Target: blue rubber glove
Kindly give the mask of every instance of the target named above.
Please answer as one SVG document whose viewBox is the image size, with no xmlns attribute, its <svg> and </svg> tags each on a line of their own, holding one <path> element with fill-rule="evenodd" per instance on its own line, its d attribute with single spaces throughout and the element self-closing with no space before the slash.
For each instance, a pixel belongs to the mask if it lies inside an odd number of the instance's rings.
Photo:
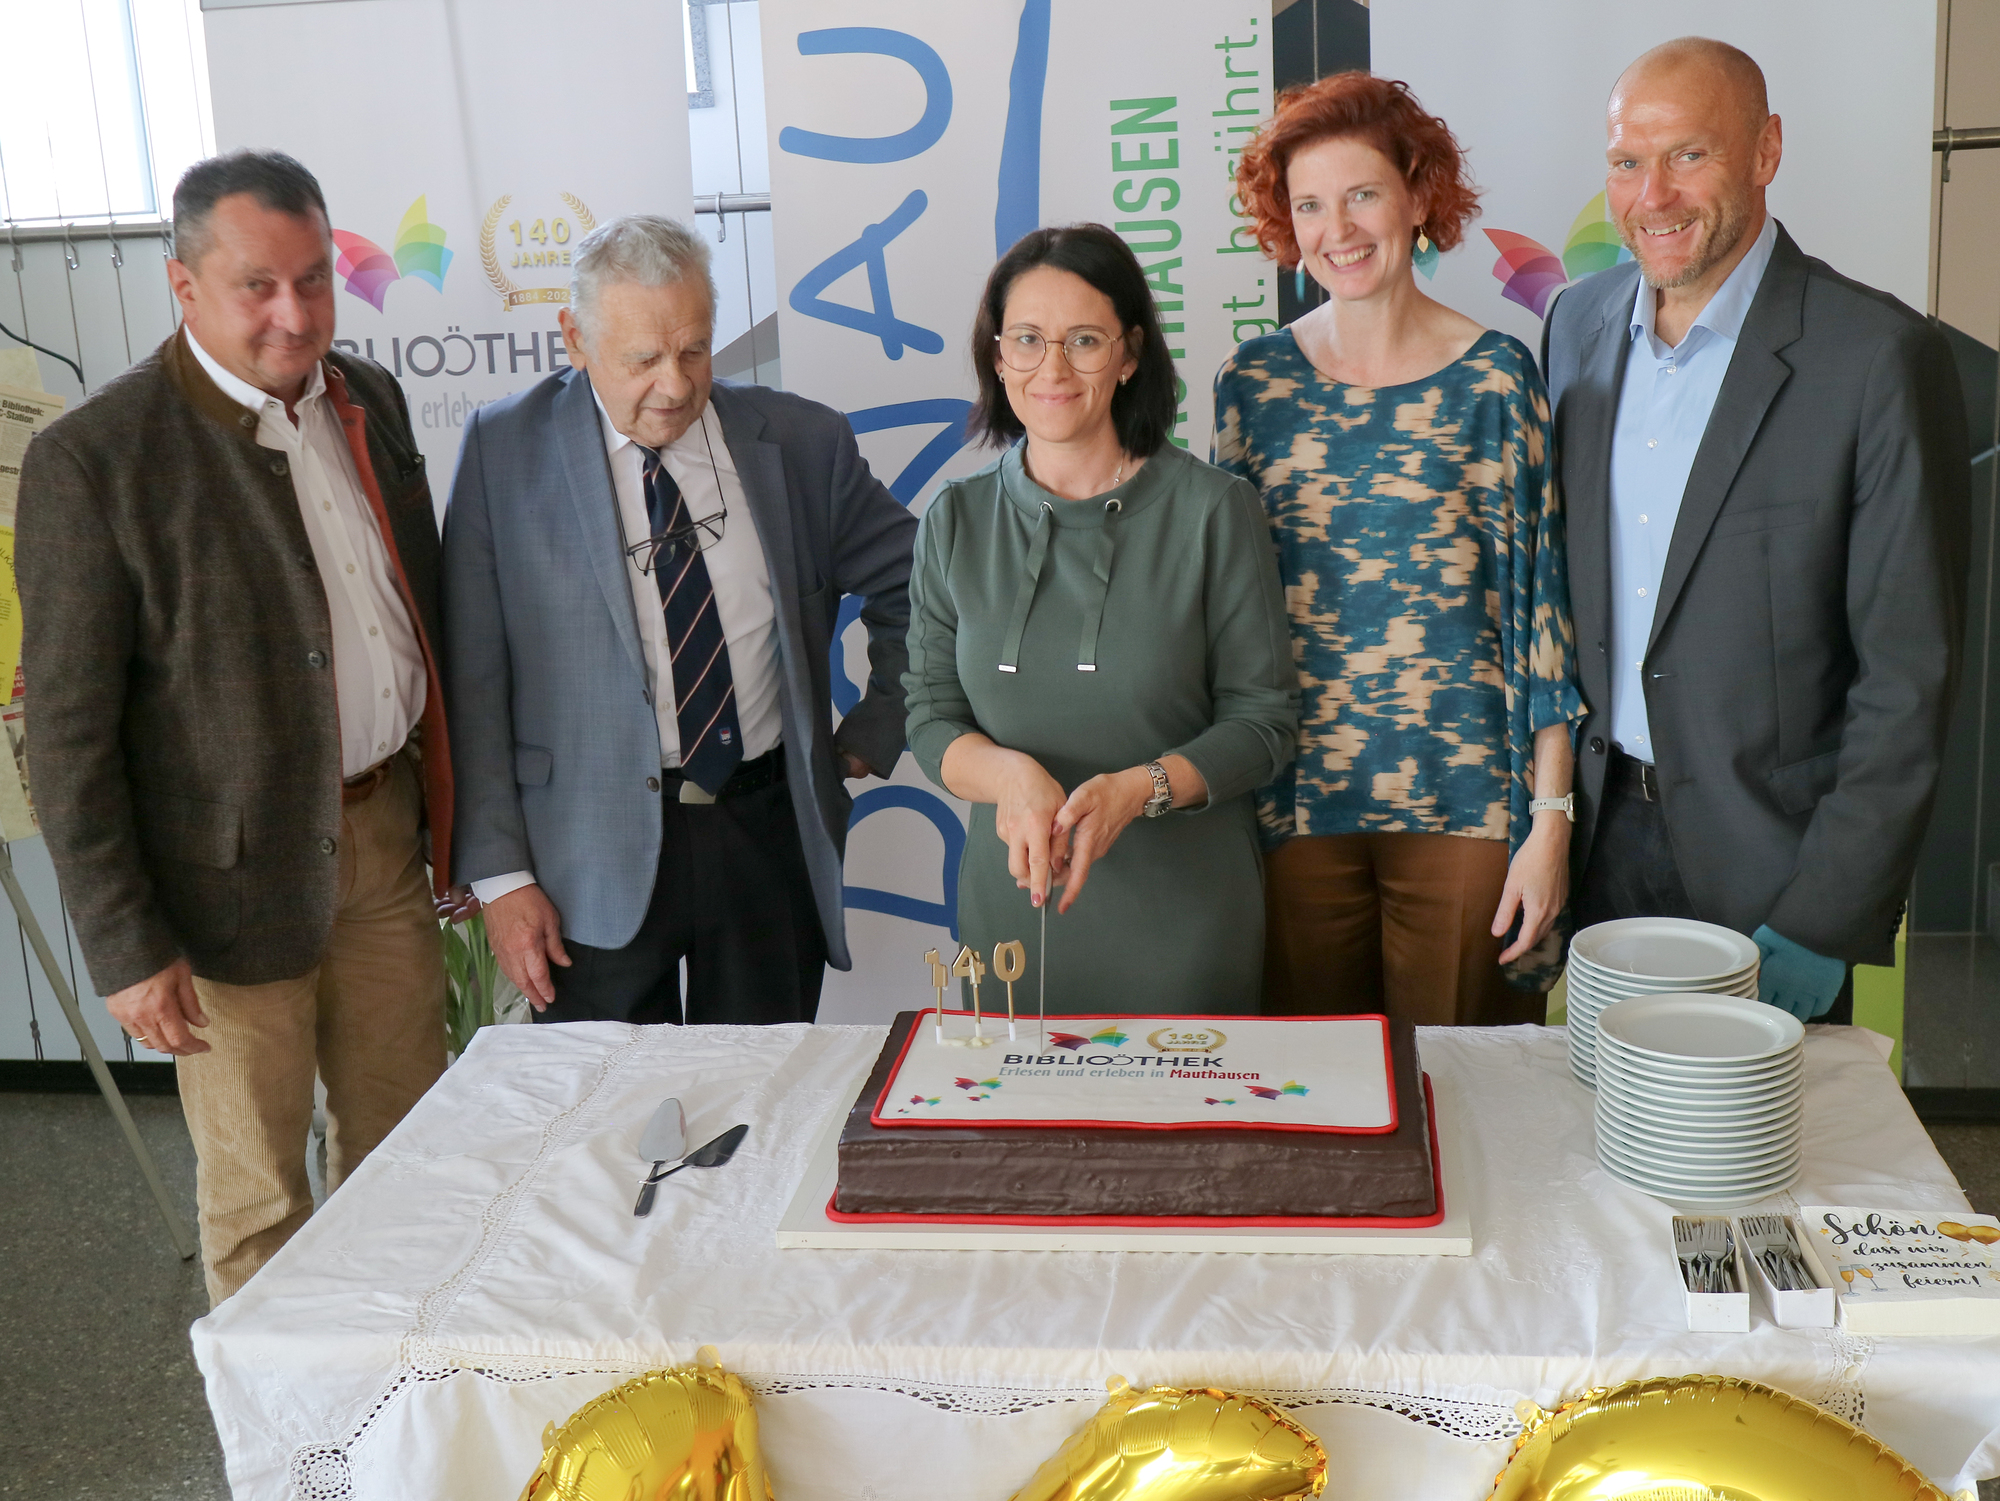
<svg viewBox="0 0 2000 1501">
<path fill-rule="evenodd" d="M 1839 959 L 1822 956 L 1788 939 L 1765 924 L 1752 935 L 1760 950 L 1759 1000 L 1791 1014 L 1803 1022 L 1822 1016 L 1832 1007 L 1846 979 L 1846 964 Z"/>
</svg>

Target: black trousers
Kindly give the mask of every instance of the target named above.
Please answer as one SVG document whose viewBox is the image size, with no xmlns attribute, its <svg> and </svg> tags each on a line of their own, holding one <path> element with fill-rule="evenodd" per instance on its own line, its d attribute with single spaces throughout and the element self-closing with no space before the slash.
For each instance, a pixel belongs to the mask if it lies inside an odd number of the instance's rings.
<svg viewBox="0 0 2000 1501">
<path fill-rule="evenodd" d="M 534 1020 L 545 1023 L 596 1020 L 662 1023 L 773 1024 L 815 1019 L 827 952 L 787 784 L 784 780 L 707 805 L 683 804 L 676 799 L 678 779 L 668 778 L 664 793 L 661 855 L 648 910 L 632 942 L 612 950 L 566 941 L 570 967 L 549 966 L 556 1000 Z M 686 960 L 688 989 L 684 1015 L 678 967 Z"/>
<path fill-rule="evenodd" d="M 1638 762 L 1611 748 L 1590 854 L 1571 901 L 1578 930 L 1603 922 L 1629 917 L 1670 917 L 1705 920 L 1689 899 L 1676 861 L 1661 802 L 1648 799 Z M 1852 967 L 1831 1010 L 1815 1021 L 1845 1024 L 1852 1023 Z M 1716 851 L 1713 858 L 1727 858 L 1727 851 Z"/>
</svg>

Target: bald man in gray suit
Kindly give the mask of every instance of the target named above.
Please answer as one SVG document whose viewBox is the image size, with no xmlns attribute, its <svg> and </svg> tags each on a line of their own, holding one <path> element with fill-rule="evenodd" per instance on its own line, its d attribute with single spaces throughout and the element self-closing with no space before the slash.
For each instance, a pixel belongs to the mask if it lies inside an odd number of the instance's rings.
<svg viewBox="0 0 2000 1501">
<path fill-rule="evenodd" d="M 1849 1019 L 1852 963 L 1888 964 L 1936 787 L 1962 649 L 1969 470 L 1962 394 L 1948 346 L 1917 312 L 1805 255 L 1767 211 L 1764 192 L 1779 170 L 1783 134 L 1756 63 L 1733 46 L 1689 37 L 1649 51 L 1621 75 L 1609 102 L 1607 204 L 1634 260 L 1566 289 L 1549 312 L 1543 346 L 1569 531 L 1571 593 L 1584 698 L 1573 857 L 1579 925 L 1636 915 L 1695 916 L 1754 936 L 1763 955 L 1760 996 L 1802 1018 Z"/>
</svg>

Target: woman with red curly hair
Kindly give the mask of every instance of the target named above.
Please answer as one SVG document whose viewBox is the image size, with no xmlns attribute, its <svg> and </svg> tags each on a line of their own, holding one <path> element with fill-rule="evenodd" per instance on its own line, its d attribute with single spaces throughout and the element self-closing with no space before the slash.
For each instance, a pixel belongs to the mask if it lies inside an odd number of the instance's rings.
<svg viewBox="0 0 2000 1501">
<path fill-rule="evenodd" d="M 1426 1024 L 1540 1022 L 1567 891 L 1572 722 L 1581 718 L 1559 514 L 1550 485 L 1547 393 L 1528 348 L 1426 296 L 1413 276 L 1413 260 L 1455 248 L 1478 204 L 1458 142 L 1399 82 L 1348 72 L 1287 93 L 1242 158 L 1237 187 L 1268 256 L 1308 273 L 1329 298 L 1285 329 L 1243 343 L 1217 376 L 1214 462 L 1253 481 L 1264 500 L 1279 558 L 1302 689 L 1297 763 L 1258 795 L 1266 874 L 1265 1009 L 1278 1014 L 1378 1011 Z"/>
</svg>

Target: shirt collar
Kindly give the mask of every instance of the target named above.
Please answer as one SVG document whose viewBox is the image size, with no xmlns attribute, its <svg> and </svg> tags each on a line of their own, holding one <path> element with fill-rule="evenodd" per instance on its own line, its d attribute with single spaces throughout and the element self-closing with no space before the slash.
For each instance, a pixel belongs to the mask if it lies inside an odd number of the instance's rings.
<svg viewBox="0 0 2000 1501">
<path fill-rule="evenodd" d="M 636 441 L 617 429 L 593 383 L 590 387 L 594 403 L 599 414 L 601 431 L 608 455 L 615 458 L 626 446 L 641 447 Z M 697 423 L 693 424 L 678 438 L 666 446 L 665 451 L 672 451 L 693 439 L 698 429 L 709 421 L 713 402 L 705 403 Z"/>
<path fill-rule="evenodd" d="M 225 396 L 238 404 L 260 414 L 272 403 L 283 404 L 278 398 L 245 381 L 219 363 L 203 346 L 192 330 L 187 330 L 187 342 L 199 363 Z M 326 387 L 323 362 L 316 363 L 306 381 L 304 392 L 295 406 L 312 401 L 324 394 Z"/>
<path fill-rule="evenodd" d="M 1751 304 L 1774 252 L 1777 221 L 1767 213 L 1762 228 L 1748 251 L 1690 325 L 1689 333 L 1703 328 L 1733 343 L 1739 336 Z M 1657 300 L 1655 290 L 1640 276 L 1630 328 L 1631 334 L 1653 337 Z"/>
</svg>

